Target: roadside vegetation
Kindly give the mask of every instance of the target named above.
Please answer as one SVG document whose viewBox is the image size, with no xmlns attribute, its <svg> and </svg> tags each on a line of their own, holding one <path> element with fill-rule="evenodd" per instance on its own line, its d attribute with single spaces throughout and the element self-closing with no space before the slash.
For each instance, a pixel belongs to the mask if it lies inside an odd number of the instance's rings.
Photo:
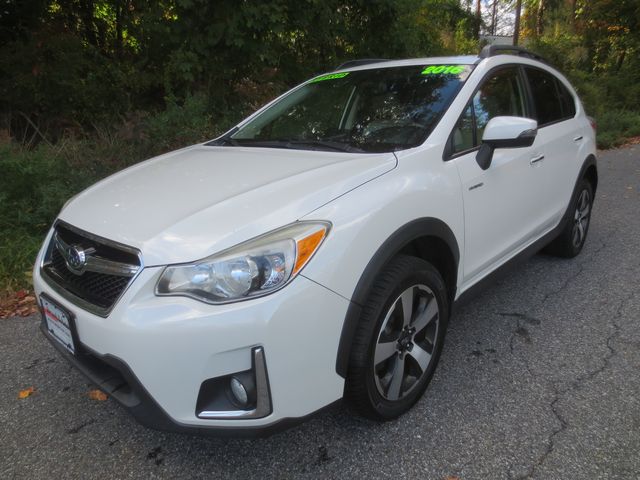
<svg viewBox="0 0 640 480">
<path fill-rule="evenodd" d="M 477 16 L 476 0 L 436 0 L 326 1 L 273 0 L 262 2 L 191 0 L 140 1 L 136 0 L 6 0 L 0 15 L 0 293 L 29 289 L 31 267 L 42 238 L 66 200 L 85 187 L 119 169 L 162 152 L 215 137 L 274 96 L 314 74 L 331 70 L 343 61 L 355 58 L 392 58 L 478 52 L 477 33 L 495 31 L 495 19 Z M 546 57 L 576 84 L 588 111 L 597 121 L 599 147 L 611 149 L 640 133 L 640 1 L 524 0 L 520 42 Z M 500 0 L 503 10 L 516 4 L 515 0 Z"/>
</svg>

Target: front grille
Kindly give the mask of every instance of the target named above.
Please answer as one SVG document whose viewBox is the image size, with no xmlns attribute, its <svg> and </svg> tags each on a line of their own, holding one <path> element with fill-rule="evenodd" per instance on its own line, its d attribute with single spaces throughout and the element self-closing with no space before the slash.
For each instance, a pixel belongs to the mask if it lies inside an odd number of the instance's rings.
<svg viewBox="0 0 640 480">
<path fill-rule="evenodd" d="M 139 254 L 136 250 L 87 233 L 60 222 L 55 227 L 55 231 L 46 253 L 42 268 L 43 276 L 54 289 L 71 301 L 88 310 L 103 316 L 107 315 L 142 267 Z M 87 254 L 84 264 L 78 270 L 70 265 L 68 249 L 75 249 Z"/>
</svg>

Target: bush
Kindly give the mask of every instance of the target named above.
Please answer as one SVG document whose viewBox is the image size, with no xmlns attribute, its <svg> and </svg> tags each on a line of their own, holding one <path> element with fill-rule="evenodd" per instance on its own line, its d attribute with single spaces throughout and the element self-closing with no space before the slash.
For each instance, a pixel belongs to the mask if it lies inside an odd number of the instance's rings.
<svg viewBox="0 0 640 480">
<path fill-rule="evenodd" d="M 188 95 L 182 104 L 173 99 L 168 99 L 166 110 L 150 117 L 144 122 L 144 133 L 150 142 L 161 151 L 166 151 L 214 138 L 220 133 L 219 123 L 224 123 L 224 119 L 219 118 L 215 121 L 210 111 L 207 99 L 204 95 Z"/>
<path fill-rule="evenodd" d="M 0 244 L 0 290 L 9 287 L 22 287 L 28 283 L 28 275 L 40 242 L 52 220 L 56 216 L 67 197 L 69 192 L 74 190 L 75 182 L 65 162 L 56 156 L 53 148 L 45 147 L 29 152 L 19 148 L 3 146 L 0 149 L 0 169 L 3 173 L 0 177 L 0 230 L 3 238 Z"/>
<path fill-rule="evenodd" d="M 618 146 L 624 143 L 625 139 L 636 136 L 640 136 L 640 113 L 621 110 L 610 110 L 597 117 L 598 128 L 597 139 L 599 147 L 604 149 Z"/>
<path fill-rule="evenodd" d="M 19 40 L 0 49 L 0 111 L 13 117 L 12 125 L 14 132 L 22 132 L 23 128 L 17 128 L 16 121 L 21 127 L 24 123 L 23 115 L 35 121 L 43 132 L 53 139 L 57 138 L 67 129 L 79 129 L 103 121 L 109 121 L 129 107 L 129 95 L 135 92 L 133 82 L 121 67 L 102 55 L 98 50 L 75 36 L 58 34 L 49 38 L 44 33 L 23 42 Z"/>
<path fill-rule="evenodd" d="M 65 159 L 58 156 L 53 148 L 46 146 L 30 151 L 15 147 L 5 146 L 0 148 L 0 170 L 4 173 L 0 177 L 0 227 L 4 232 L 17 229 L 43 233 L 47 228 L 51 219 L 57 214 L 67 197 L 69 192 L 73 190 L 77 181 L 73 170 L 69 168 Z"/>
</svg>

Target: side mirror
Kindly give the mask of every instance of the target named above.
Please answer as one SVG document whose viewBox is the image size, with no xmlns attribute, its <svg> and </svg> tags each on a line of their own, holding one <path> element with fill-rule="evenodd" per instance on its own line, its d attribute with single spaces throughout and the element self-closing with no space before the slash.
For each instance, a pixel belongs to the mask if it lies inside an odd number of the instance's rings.
<svg viewBox="0 0 640 480">
<path fill-rule="evenodd" d="M 484 170 L 488 169 L 492 161 L 493 153 L 496 148 L 517 148 L 528 147 L 532 145 L 537 135 L 537 121 L 523 117 L 507 116 L 499 116 L 491 119 L 485 127 L 482 139 L 482 144 L 476 158 L 478 165 Z"/>
</svg>

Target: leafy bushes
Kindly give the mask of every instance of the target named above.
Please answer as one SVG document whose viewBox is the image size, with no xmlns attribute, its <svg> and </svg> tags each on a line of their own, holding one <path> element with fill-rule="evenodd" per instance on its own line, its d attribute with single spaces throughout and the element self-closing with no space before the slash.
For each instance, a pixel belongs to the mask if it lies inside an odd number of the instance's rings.
<svg viewBox="0 0 640 480">
<path fill-rule="evenodd" d="M 623 144 L 626 139 L 633 137 L 640 136 L 640 112 L 635 111 L 615 110 L 611 110 L 603 113 L 597 117 L 598 127 L 597 141 L 600 148 L 612 148 Z"/>
<path fill-rule="evenodd" d="M 65 162 L 58 158 L 49 146 L 30 151 L 15 147 L 3 146 L 0 150 L 0 169 L 3 173 L 0 177 L 0 230 L 2 234 L 0 245 L 0 287 L 20 287 L 26 285 L 28 281 L 29 268 L 35 257 L 39 244 L 51 221 L 57 214 L 70 192 L 74 191 L 78 188 L 77 181 Z"/>
<path fill-rule="evenodd" d="M 79 38 L 66 34 L 47 37 L 42 33 L 25 42 L 15 42 L 0 49 L 0 112 L 13 117 L 8 122 L 18 140 L 25 141 L 21 127 L 24 123 L 22 116 L 28 116 L 49 139 L 55 140 L 70 129 L 77 130 L 85 126 L 110 120 L 116 115 L 129 107 L 129 98 L 127 74 L 93 47 L 82 42 Z"/>
<path fill-rule="evenodd" d="M 221 133 L 218 125 L 225 123 L 225 117 L 214 119 L 205 96 L 201 95 L 189 95 L 181 105 L 174 98 L 168 101 L 166 110 L 158 114 L 150 116 L 146 119 L 144 135 L 149 139 L 153 139 L 154 150 L 165 151 L 175 149 L 193 143 L 210 139 Z"/>
</svg>

